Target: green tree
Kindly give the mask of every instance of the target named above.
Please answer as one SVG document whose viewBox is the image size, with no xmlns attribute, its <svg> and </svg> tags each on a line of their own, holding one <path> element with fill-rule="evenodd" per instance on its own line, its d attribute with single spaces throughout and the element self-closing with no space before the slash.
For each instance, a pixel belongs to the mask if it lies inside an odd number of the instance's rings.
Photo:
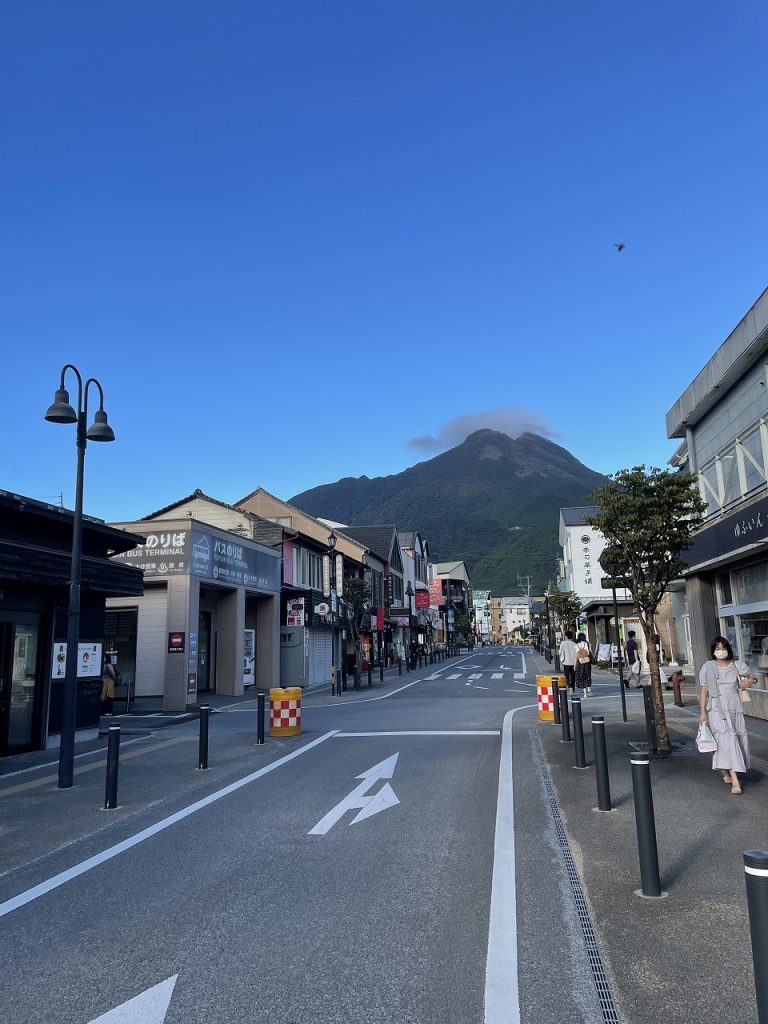
<svg viewBox="0 0 768 1024">
<path fill-rule="evenodd" d="M 368 582 L 363 578 L 344 579 L 343 592 L 348 626 L 353 643 L 355 654 L 354 676 L 356 689 L 360 687 L 361 651 L 361 644 L 360 639 L 363 619 L 370 605 L 371 590 Z"/>
<path fill-rule="evenodd" d="M 560 626 L 563 632 L 574 625 L 581 607 L 581 602 L 576 593 L 572 591 L 561 591 L 557 590 L 550 597 L 550 604 L 553 610 L 556 626 Z"/>
<path fill-rule="evenodd" d="M 671 749 L 666 721 L 656 642 L 655 613 L 668 585 L 687 566 L 681 555 L 690 546 L 693 533 L 700 523 L 705 506 L 695 486 L 695 477 L 690 474 L 641 466 L 619 471 L 611 476 L 610 482 L 596 489 L 589 499 L 600 507 L 598 513 L 584 520 L 599 529 L 607 541 L 608 550 L 603 565 L 615 571 L 632 593 L 645 637 L 650 671 L 657 736 L 660 751 L 667 752 Z"/>
</svg>

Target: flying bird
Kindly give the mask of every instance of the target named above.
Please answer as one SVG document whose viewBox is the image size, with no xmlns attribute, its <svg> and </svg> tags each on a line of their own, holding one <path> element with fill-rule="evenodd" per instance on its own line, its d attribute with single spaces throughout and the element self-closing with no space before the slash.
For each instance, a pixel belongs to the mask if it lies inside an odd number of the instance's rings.
<svg viewBox="0 0 768 1024">
<path fill-rule="evenodd" d="M 614 243 L 615 248 L 620 252 L 626 247 L 626 243 L 622 242 L 618 243 Z"/>
</svg>

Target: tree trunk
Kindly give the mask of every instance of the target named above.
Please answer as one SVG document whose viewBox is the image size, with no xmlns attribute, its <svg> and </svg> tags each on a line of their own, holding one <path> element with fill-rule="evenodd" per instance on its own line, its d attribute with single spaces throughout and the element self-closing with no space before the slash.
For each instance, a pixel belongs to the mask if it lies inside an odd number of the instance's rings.
<svg viewBox="0 0 768 1024">
<path fill-rule="evenodd" d="M 648 661 L 651 677 L 651 684 L 656 731 L 659 753 L 671 753 L 671 748 L 666 720 L 663 691 L 660 672 L 659 659 L 655 641 L 655 623 L 653 614 L 646 615 L 640 612 L 639 618 L 645 635 Z"/>
</svg>

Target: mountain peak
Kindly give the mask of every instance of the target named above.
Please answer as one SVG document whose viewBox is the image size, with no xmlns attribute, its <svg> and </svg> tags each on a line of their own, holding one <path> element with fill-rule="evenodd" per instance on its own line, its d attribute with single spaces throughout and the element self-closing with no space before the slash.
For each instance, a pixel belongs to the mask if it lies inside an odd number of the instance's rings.
<svg viewBox="0 0 768 1024">
<path fill-rule="evenodd" d="M 483 428 L 473 431 L 457 446 L 390 477 L 348 478 L 310 489 L 290 499 L 291 503 L 315 516 L 353 525 L 394 522 L 401 531 L 418 530 L 426 537 L 435 558 L 467 561 L 474 585 L 502 592 L 516 585 L 518 575 L 531 576 L 536 585 L 547 585 L 558 550 L 559 508 L 585 504 L 586 497 L 607 479 L 582 464 L 564 448 L 541 436 L 527 431 L 515 439 L 498 430 Z"/>
</svg>

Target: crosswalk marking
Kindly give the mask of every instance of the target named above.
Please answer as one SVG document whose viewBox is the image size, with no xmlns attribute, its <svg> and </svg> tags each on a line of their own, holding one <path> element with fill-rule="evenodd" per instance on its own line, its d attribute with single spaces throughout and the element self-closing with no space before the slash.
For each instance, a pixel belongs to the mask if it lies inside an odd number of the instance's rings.
<svg viewBox="0 0 768 1024">
<path fill-rule="evenodd" d="M 474 680 L 482 677 L 482 673 L 471 673 L 469 676 L 469 680 Z"/>
<path fill-rule="evenodd" d="M 495 673 L 492 673 L 491 678 L 494 679 L 502 679 L 503 677 L 503 673 L 499 672 Z"/>
<path fill-rule="evenodd" d="M 451 680 L 457 679 L 461 678 L 462 673 L 456 673 L 448 676 L 447 678 Z"/>
</svg>

